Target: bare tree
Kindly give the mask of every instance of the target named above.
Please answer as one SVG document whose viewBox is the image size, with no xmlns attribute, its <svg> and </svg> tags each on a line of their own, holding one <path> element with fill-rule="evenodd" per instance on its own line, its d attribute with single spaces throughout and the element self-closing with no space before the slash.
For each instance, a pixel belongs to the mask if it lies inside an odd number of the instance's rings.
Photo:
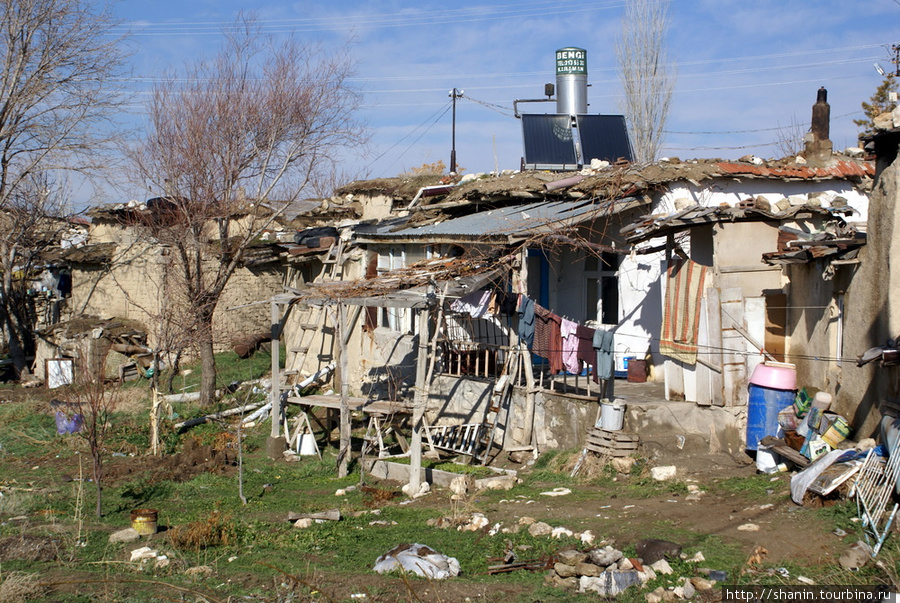
<svg viewBox="0 0 900 603">
<path fill-rule="evenodd" d="M 278 214 L 263 209 L 263 205 L 285 204 L 298 198 L 301 192 L 334 168 L 340 148 L 361 142 L 364 128 L 353 118 L 361 97 L 349 87 L 352 64 L 346 51 L 328 52 L 318 47 L 305 45 L 290 37 L 280 40 L 261 36 L 250 19 L 242 19 L 226 36 L 225 45 L 214 58 L 191 65 L 185 78 L 171 77 L 155 88 L 148 110 L 149 132 L 144 142 L 130 152 L 138 176 L 162 195 L 143 224 L 156 240 L 171 247 L 188 304 L 188 312 L 195 320 L 193 335 L 199 349 L 202 369 L 201 403 L 210 403 L 215 391 L 213 316 L 221 295 L 248 248 Z"/>
<path fill-rule="evenodd" d="M 17 373 L 27 370 L 26 357 L 32 345 L 23 278 L 41 246 L 52 240 L 64 207 L 59 195 L 60 189 L 50 184 L 62 170 L 75 170 L 84 175 L 104 164 L 98 153 L 110 137 L 109 118 L 123 97 L 110 92 L 108 84 L 120 72 L 124 59 L 119 39 L 108 35 L 112 19 L 108 7 L 98 7 L 88 0 L 16 0 L 0 4 L 0 209 L 4 223 L 0 231 L 0 321 Z"/>
<path fill-rule="evenodd" d="M 627 0 L 623 22 L 622 36 L 615 46 L 621 81 L 624 89 L 623 110 L 631 123 L 630 131 L 635 160 L 642 163 L 655 160 L 661 143 L 675 83 L 674 68 L 667 55 L 666 35 L 669 22 L 667 0 Z"/>
<path fill-rule="evenodd" d="M 92 464 L 92 477 L 96 490 L 96 517 L 102 517 L 103 457 L 103 451 L 110 425 L 111 416 L 118 403 L 120 391 L 118 386 L 109 387 L 103 382 L 102 371 L 98 372 L 93 369 L 92 363 L 79 359 L 82 362 L 76 362 L 76 378 L 71 394 L 74 399 L 74 405 L 83 420 L 78 435 L 88 443 Z"/>
<path fill-rule="evenodd" d="M 58 188 L 49 181 L 44 173 L 35 173 L 22 178 L 6 197 L 0 212 L 0 315 L 5 340 L 18 375 L 27 370 L 27 357 L 35 348 L 33 331 L 36 321 L 35 300 L 32 288 L 34 284 L 29 277 L 43 261 L 42 255 L 47 248 L 56 245 L 68 226 L 65 220 L 58 218 L 61 196 Z"/>
<path fill-rule="evenodd" d="M 777 139 L 775 143 L 776 148 L 786 157 L 799 155 L 804 148 L 804 138 L 809 130 L 809 126 L 802 123 L 797 119 L 796 115 L 792 115 L 790 122 L 786 125 L 778 124 L 778 129 L 776 133 Z"/>
</svg>

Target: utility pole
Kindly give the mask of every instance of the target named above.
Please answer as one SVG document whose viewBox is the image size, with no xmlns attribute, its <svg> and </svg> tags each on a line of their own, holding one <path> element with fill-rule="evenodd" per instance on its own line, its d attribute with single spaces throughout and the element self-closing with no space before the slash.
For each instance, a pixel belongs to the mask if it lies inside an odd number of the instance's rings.
<svg viewBox="0 0 900 603">
<path fill-rule="evenodd" d="M 453 88 L 449 95 L 452 99 L 452 142 L 450 160 L 450 174 L 456 174 L 456 155 L 455 140 L 456 118 L 456 99 L 463 97 L 464 91 Z"/>
</svg>

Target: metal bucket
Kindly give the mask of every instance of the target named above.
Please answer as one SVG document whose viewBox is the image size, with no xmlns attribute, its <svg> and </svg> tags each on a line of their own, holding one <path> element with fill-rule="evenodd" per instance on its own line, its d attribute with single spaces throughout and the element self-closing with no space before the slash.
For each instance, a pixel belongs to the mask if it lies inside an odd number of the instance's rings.
<svg viewBox="0 0 900 603">
<path fill-rule="evenodd" d="M 625 404 L 618 399 L 611 403 L 605 402 L 601 402 L 601 421 L 602 429 L 606 431 L 618 431 L 623 428 L 625 408 Z"/>
<path fill-rule="evenodd" d="M 310 433 L 305 433 L 300 436 L 300 443 L 299 441 L 298 451 L 301 456 L 309 456 L 317 454 L 317 448 L 314 435 Z"/>
<path fill-rule="evenodd" d="M 154 509 L 136 509 L 131 512 L 131 522 L 132 528 L 136 530 L 141 536 L 147 536 L 155 534 L 158 529 L 157 518 L 158 520 L 158 511 Z"/>
</svg>

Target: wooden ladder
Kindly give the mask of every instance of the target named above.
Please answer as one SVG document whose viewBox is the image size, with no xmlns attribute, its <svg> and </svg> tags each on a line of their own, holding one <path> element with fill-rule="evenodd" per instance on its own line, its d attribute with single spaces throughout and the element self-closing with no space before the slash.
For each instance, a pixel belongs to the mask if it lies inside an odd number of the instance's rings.
<svg viewBox="0 0 900 603">
<path fill-rule="evenodd" d="M 292 355 L 290 365 L 295 369 L 283 371 L 284 375 L 298 375 L 303 369 L 306 363 L 308 355 L 313 346 L 325 331 L 326 312 L 323 306 L 311 306 L 301 312 L 299 319 L 300 338 L 298 342 L 287 351 Z M 334 281 L 343 274 L 338 274 L 343 262 L 344 242 L 339 236 L 336 241 L 329 249 L 322 261 L 323 267 L 319 282 L 329 282 Z M 318 360 L 325 362 L 333 360 L 333 354 L 319 354 Z M 285 386 L 283 390 L 289 390 L 293 386 Z"/>
<path fill-rule="evenodd" d="M 518 349 L 513 349 L 508 351 L 501 373 L 494 385 L 488 409 L 479 432 L 479 445 L 473 457 L 480 461 L 482 465 L 486 465 L 495 442 L 495 438 L 501 412 L 505 411 L 505 428 L 509 428 L 509 411 L 512 397 L 511 393 L 513 385 L 518 377 L 520 368 L 520 353 Z"/>
</svg>

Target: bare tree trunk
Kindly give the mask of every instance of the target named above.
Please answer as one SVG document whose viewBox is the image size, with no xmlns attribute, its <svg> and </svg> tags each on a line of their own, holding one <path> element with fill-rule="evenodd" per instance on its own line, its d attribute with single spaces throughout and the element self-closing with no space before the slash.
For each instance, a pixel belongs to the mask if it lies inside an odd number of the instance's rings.
<svg viewBox="0 0 900 603">
<path fill-rule="evenodd" d="M 168 376 L 166 381 L 166 391 L 171 394 L 174 391 L 173 386 L 174 380 L 180 371 L 180 361 L 182 352 L 179 348 L 175 354 L 174 360 Z"/>
<path fill-rule="evenodd" d="M 33 351 L 33 341 L 30 337 L 32 321 L 23 318 L 23 313 L 27 318 L 28 312 L 28 300 L 13 280 L 13 272 L 16 267 L 12 257 L 18 257 L 13 253 L 8 253 L 9 246 L 4 244 L 3 266 L 2 287 L 0 295 L 0 319 L 11 359 L 17 376 L 28 372 L 27 358 L 29 351 Z"/>
<path fill-rule="evenodd" d="M 100 452 L 100 446 L 99 442 L 91 441 L 92 472 L 92 477 L 96 487 L 97 498 L 96 501 L 96 517 L 102 517 L 102 458 Z"/>
<path fill-rule="evenodd" d="M 201 374 L 200 405 L 205 406 L 211 404 L 215 401 L 216 373 L 214 350 L 212 338 L 212 326 L 210 320 L 208 325 L 200 331 L 203 335 L 199 342 L 202 376 Z"/>
<path fill-rule="evenodd" d="M 3 316 L 3 329 L 9 349 L 9 353 L 17 376 L 21 375 L 28 372 L 27 355 L 27 350 L 21 336 L 23 327 L 19 319 L 14 310 L 8 307 L 8 303 L 2 308 Z"/>
<path fill-rule="evenodd" d="M 624 95 L 623 110 L 630 121 L 630 137 L 633 148 L 635 161 L 642 163 L 651 162 L 656 159 L 669 111 L 675 81 L 674 66 L 669 61 L 666 50 L 666 35 L 668 27 L 668 3 L 664 0 L 627 0 L 623 23 L 622 35 L 616 45 L 616 52 Z"/>
</svg>

